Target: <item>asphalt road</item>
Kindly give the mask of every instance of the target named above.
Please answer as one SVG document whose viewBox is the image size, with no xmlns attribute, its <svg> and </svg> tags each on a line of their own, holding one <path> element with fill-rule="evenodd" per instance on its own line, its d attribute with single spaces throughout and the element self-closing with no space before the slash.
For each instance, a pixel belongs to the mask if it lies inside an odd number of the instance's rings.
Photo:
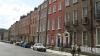
<svg viewBox="0 0 100 56">
<path fill-rule="evenodd" d="M 10 44 L 0 42 L 0 56 L 61 56 L 63 55 L 59 55 L 47 52 L 43 52 L 33 51 L 32 49 L 24 48 Z"/>
</svg>

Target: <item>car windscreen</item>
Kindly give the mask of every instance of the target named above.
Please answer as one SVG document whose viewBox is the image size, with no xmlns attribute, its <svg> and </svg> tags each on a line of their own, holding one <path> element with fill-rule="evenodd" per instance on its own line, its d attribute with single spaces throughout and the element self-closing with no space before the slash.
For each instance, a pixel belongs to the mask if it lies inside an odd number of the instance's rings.
<svg viewBox="0 0 100 56">
<path fill-rule="evenodd" d="M 43 45 L 39 43 L 39 44 L 36 45 L 38 46 L 43 46 Z"/>
</svg>

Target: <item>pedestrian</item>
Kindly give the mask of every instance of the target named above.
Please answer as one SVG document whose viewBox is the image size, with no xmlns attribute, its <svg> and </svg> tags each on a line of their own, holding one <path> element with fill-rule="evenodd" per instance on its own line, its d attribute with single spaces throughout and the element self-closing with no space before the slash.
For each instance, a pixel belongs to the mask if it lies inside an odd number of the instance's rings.
<svg viewBox="0 0 100 56">
<path fill-rule="evenodd" d="M 81 51 L 80 44 L 77 49 L 78 55 L 79 56 L 80 56 Z"/>
<path fill-rule="evenodd" d="M 75 56 L 75 47 L 73 47 L 72 52 L 71 50 L 72 56 Z"/>
<path fill-rule="evenodd" d="M 75 56 L 76 49 L 74 43 L 72 46 L 72 51 L 71 52 L 72 56 Z"/>
</svg>

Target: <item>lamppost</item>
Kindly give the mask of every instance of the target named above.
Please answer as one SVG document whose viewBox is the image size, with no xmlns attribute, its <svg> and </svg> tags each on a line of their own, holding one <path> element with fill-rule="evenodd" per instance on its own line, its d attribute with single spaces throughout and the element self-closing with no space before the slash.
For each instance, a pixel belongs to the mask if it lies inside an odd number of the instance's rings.
<svg viewBox="0 0 100 56">
<path fill-rule="evenodd" d="M 94 28 L 94 20 L 93 19 L 95 18 L 94 13 L 95 15 L 94 11 L 95 12 L 94 8 L 95 8 L 94 2 L 96 2 L 94 0 L 90 0 L 90 5 L 91 9 L 90 7 L 91 11 L 91 52 L 93 53 L 94 41 L 94 32 L 93 34 Z"/>
</svg>

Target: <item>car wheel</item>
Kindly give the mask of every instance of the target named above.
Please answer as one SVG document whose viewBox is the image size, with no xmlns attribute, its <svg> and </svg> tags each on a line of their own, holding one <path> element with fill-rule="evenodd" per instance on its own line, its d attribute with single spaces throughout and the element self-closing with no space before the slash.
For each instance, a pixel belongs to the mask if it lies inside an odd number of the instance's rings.
<svg viewBox="0 0 100 56">
<path fill-rule="evenodd" d="M 44 49 L 43 52 L 46 52 L 46 49 Z"/>
<path fill-rule="evenodd" d="M 38 47 L 37 50 L 38 51 L 39 51 Z"/>
<path fill-rule="evenodd" d="M 35 50 L 34 47 L 33 50 Z"/>
</svg>

